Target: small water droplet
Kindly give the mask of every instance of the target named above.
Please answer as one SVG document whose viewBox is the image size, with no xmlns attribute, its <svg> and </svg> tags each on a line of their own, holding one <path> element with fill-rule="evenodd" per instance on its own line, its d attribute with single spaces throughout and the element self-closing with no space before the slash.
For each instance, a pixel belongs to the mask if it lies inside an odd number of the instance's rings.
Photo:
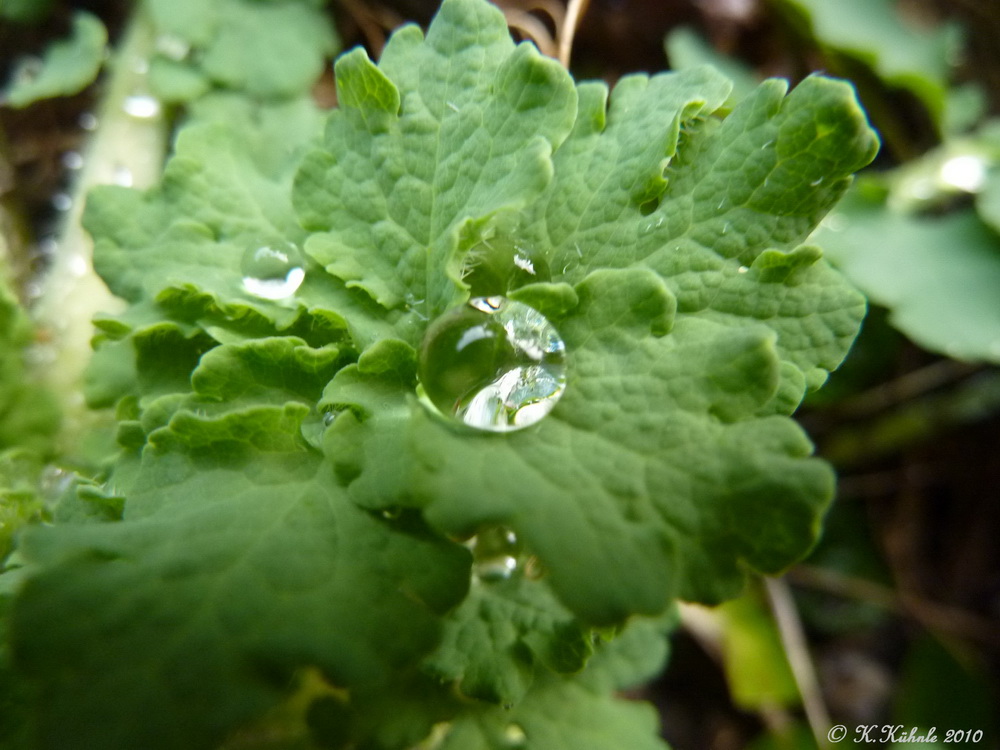
<svg viewBox="0 0 1000 750">
<path fill-rule="evenodd" d="M 39 488 L 42 496 L 50 504 L 58 500 L 72 485 L 76 475 L 53 464 L 49 464 L 42 471 L 39 480 Z"/>
<path fill-rule="evenodd" d="M 323 416 L 323 422 L 324 426 L 328 427 L 333 424 L 337 417 L 339 412 L 334 410 L 325 412 Z"/>
<path fill-rule="evenodd" d="M 36 300 L 42 296 L 43 290 L 42 285 L 37 282 L 32 281 L 25 285 L 25 294 L 28 300 L 31 301 Z"/>
<path fill-rule="evenodd" d="M 305 277 L 304 262 L 300 251 L 293 244 L 281 241 L 267 243 L 253 242 L 243 254 L 241 265 L 244 289 L 252 295 L 271 300 L 285 299 L 293 295 L 301 285 Z"/>
<path fill-rule="evenodd" d="M 452 102 L 448 101 L 447 103 L 446 101 L 447 106 L 456 113 L 460 111 L 460 108 Z"/>
<path fill-rule="evenodd" d="M 381 517 L 386 520 L 393 521 L 399 519 L 402 515 L 403 509 L 397 505 L 382 509 L 380 512 Z"/>
<path fill-rule="evenodd" d="M 820 177 L 810 182 L 810 186 L 815 187 L 819 186 L 824 182 L 823 177 Z"/>
<path fill-rule="evenodd" d="M 830 231 L 837 232 L 841 232 L 846 228 L 847 220 L 842 214 L 836 213 L 831 213 L 824 218 L 821 223 L 822 226 Z"/>
<path fill-rule="evenodd" d="M 138 119 L 149 119 L 157 117 L 160 114 L 161 108 L 159 100 L 152 96 L 143 94 L 130 96 L 126 98 L 123 104 L 123 109 L 126 114 Z"/>
<path fill-rule="evenodd" d="M 84 276 L 89 270 L 89 264 L 87 258 L 81 254 L 74 254 L 67 261 L 69 270 L 72 275 L 78 277 Z"/>
<path fill-rule="evenodd" d="M 59 192 L 52 195 L 51 202 L 55 210 L 63 212 L 72 209 L 73 202 L 72 198 L 67 192 Z"/>
<path fill-rule="evenodd" d="M 505 747 L 513 749 L 524 747 L 527 741 L 527 737 L 526 733 L 522 727 L 515 723 L 510 723 L 505 728 L 503 732 Z"/>
<path fill-rule="evenodd" d="M 509 580 L 518 568 L 518 555 L 522 548 L 516 535 L 511 529 L 501 526 L 491 526 L 481 530 L 466 543 L 473 555 L 473 580 L 482 583 L 496 583 Z"/>
<path fill-rule="evenodd" d="M 61 160 L 64 167 L 69 170 L 78 170 L 82 168 L 84 163 L 83 156 L 77 151 L 68 151 L 63 153 Z"/>
<path fill-rule="evenodd" d="M 738 273 L 743 274 L 744 274 L 748 273 L 749 269 L 747 266 L 745 266 L 741 265 L 738 269 Z"/>
<path fill-rule="evenodd" d="M 182 61 L 188 56 L 191 50 L 190 44 L 181 37 L 171 34 L 162 34 L 157 37 L 155 44 L 156 51 L 165 57 L 175 61 Z"/>
<path fill-rule="evenodd" d="M 134 182 L 133 174 L 129 168 L 121 164 L 117 164 L 114 168 L 112 177 L 114 184 L 126 187 L 132 187 Z"/>
<path fill-rule="evenodd" d="M 494 432 L 514 431 L 535 424 L 549 413 L 561 397 L 566 383 L 565 346 L 554 326 L 538 311 L 525 304 L 499 296 L 472 298 L 468 304 L 445 313 L 429 326 L 421 347 L 419 374 L 422 386 L 431 403 L 443 414 L 473 428 Z"/>
<path fill-rule="evenodd" d="M 98 119 L 92 112 L 84 112 L 79 116 L 78 121 L 80 127 L 85 130 L 92 131 L 96 129 L 98 125 Z"/>
</svg>

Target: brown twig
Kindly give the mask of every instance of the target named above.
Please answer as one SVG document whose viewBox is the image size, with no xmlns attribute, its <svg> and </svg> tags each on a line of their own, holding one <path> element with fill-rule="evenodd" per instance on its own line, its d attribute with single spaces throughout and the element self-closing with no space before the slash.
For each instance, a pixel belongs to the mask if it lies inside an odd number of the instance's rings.
<svg viewBox="0 0 1000 750">
<path fill-rule="evenodd" d="M 1000 630 L 994 622 L 968 611 L 908 594 L 898 593 L 886 586 L 861 578 L 842 574 L 828 569 L 805 565 L 799 565 L 786 574 L 786 579 L 796 585 L 824 591 L 839 596 L 868 602 L 917 621 L 926 628 L 995 647 L 1000 647 Z"/>
<path fill-rule="evenodd" d="M 568 70 L 573 42 L 577 28 L 589 4 L 589 0 L 568 0 L 566 15 L 563 23 L 558 33 L 558 59 Z"/>
<path fill-rule="evenodd" d="M 518 31 L 533 42 L 542 53 L 550 57 L 555 57 L 557 53 L 556 44 L 543 22 L 529 12 L 511 8 L 505 8 L 504 13 L 508 26 Z"/>
</svg>

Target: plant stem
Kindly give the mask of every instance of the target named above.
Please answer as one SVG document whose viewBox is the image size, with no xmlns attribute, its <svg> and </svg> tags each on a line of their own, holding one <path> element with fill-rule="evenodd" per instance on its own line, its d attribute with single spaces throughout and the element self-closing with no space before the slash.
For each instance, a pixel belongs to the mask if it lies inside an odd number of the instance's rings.
<svg viewBox="0 0 1000 750">
<path fill-rule="evenodd" d="M 97 312 L 115 312 L 123 307 L 93 270 L 92 243 L 80 224 L 86 193 L 95 185 L 117 183 L 141 188 L 153 184 L 159 177 L 167 144 L 167 125 L 157 101 L 150 96 L 147 86 L 148 59 L 155 46 L 155 32 L 142 3 L 132 15 L 119 48 L 110 61 L 106 92 L 97 114 L 97 127 L 85 150 L 82 169 L 72 189 L 72 205 L 58 234 L 54 256 L 42 284 L 42 294 L 32 309 L 39 329 L 39 339 L 46 342 L 46 356 L 38 358 L 38 375 L 57 396 L 64 416 L 59 448 L 70 455 L 78 454 L 80 438 L 95 417 L 87 411 L 82 392 L 83 373 L 91 354 L 92 318 Z"/>
<path fill-rule="evenodd" d="M 792 595 L 786 582 L 780 579 L 764 577 L 764 583 L 768 598 L 795 681 L 798 686 L 809 725 L 819 747 L 824 748 L 829 746 L 827 735 L 831 725 L 829 713 L 824 702 L 814 666 L 809 652 L 807 640 Z"/>
</svg>

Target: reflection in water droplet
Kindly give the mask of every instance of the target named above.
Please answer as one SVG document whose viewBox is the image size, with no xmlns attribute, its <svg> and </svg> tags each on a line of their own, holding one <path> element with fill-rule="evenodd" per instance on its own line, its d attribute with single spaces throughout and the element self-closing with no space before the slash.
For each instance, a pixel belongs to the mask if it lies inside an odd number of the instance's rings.
<svg viewBox="0 0 1000 750">
<path fill-rule="evenodd" d="M 243 285 L 247 292 L 256 296 L 271 300 L 287 299 L 296 292 L 303 282 L 305 275 L 303 258 L 297 247 L 288 242 L 258 243 L 254 242 L 244 253 L 241 264 L 241 271 L 243 275 Z"/>
<path fill-rule="evenodd" d="M 515 723 L 510 723 L 504 730 L 504 740 L 507 748 L 519 748 L 524 746 L 527 740 L 527 736 L 523 728 L 519 725 Z"/>
<path fill-rule="evenodd" d="M 496 583 L 509 580 L 517 569 L 521 545 L 515 533 L 507 527 L 499 526 L 492 526 L 483 529 L 466 543 L 473 555 L 473 581 L 481 583 Z"/>
<path fill-rule="evenodd" d="M 425 335 L 420 354 L 420 380 L 427 397 L 440 412 L 465 425 L 490 432 L 504 432 L 522 429 L 538 422 L 550 412 L 561 397 L 566 384 L 565 345 L 555 328 L 541 313 L 527 305 L 500 296 L 472 298 L 468 304 L 444 314 L 432 323 Z"/>
<path fill-rule="evenodd" d="M 532 275 L 535 275 L 534 265 L 530 259 L 519 254 L 514 256 L 513 262 L 515 266 Z"/>
<path fill-rule="evenodd" d="M 159 115 L 161 109 L 159 100 L 149 95 L 134 95 L 126 98 L 123 104 L 123 109 L 125 113 L 138 119 L 150 119 Z"/>
</svg>

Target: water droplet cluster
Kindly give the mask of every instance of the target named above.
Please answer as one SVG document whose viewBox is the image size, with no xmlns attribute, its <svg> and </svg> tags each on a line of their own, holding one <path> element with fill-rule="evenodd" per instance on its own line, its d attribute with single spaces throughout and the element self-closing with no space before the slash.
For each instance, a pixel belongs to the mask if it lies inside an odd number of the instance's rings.
<svg viewBox="0 0 1000 750">
<path fill-rule="evenodd" d="M 541 313 L 528 305 L 499 296 L 473 298 L 465 305 L 441 316 L 430 325 L 421 346 L 419 378 L 428 399 L 444 415 L 467 426 L 490 432 L 506 432 L 522 429 L 538 422 L 552 410 L 562 395 L 566 382 L 565 345 L 555 328 Z"/>
</svg>

